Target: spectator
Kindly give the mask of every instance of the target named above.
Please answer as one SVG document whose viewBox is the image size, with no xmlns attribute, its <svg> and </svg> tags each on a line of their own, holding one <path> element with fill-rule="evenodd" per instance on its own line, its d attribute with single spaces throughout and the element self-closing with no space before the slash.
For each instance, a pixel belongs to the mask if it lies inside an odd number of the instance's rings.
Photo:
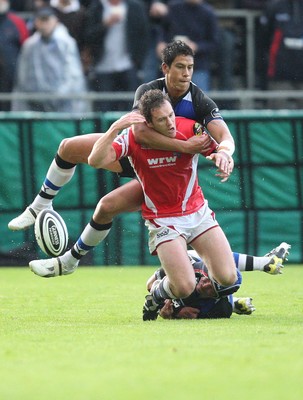
<svg viewBox="0 0 303 400">
<path fill-rule="evenodd" d="M 36 13 L 38 9 L 48 7 L 50 6 L 50 0 L 32 0 L 32 7 L 31 12 L 32 10 L 32 16 L 27 19 L 27 26 L 30 33 L 31 34 L 33 34 L 35 31 L 35 13 Z"/>
<path fill-rule="evenodd" d="M 97 2 L 93 2 L 88 9 L 88 24 L 86 32 L 86 44 L 90 47 L 93 58 L 93 64 L 89 75 L 90 89 L 97 92 L 107 92 L 134 91 L 140 82 L 139 77 L 144 61 L 148 44 L 148 24 L 144 7 L 141 3 L 136 0 L 102 0 Z M 94 104 L 94 111 L 123 110 L 127 110 L 131 108 L 132 102 L 120 102 L 122 101 L 110 102 L 99 101 Z"/>
<path fill-rule="evenodd" d="M 50 5 L 57 10 L 56 11 L 58 18 L 67 28 L 71 36 L 74 37 L 77 43 L 80 53 L 82 64 L 85 72 L 87 72 L 91 63 L 91 58 L 89 55 L 88 49 L 86 48 L 84 38 L 85 33 L 86 17 L 86 8 L 82 6 L 79 0 L 50 0 Z"/>
<path fill-rule="evenodd" d="M 23 43 L 29 35 L 25 21 L 19 17 L 14 13 L 10 12 L 10 4 L 9 0 L 0 0 L 0 93 L 10 93 L 13 88 L 14 77 L 18 55 Z M 0 102 L 0 111 L 9 111 L 11 107 L 10 101 Z"/>
<path fill-rule="evenodd" d="M 24 44 L 21 50 L 19 58 L 16 79 L 15 92 L 28 92 L 56 94 L 70 94 L 71 96 L 77 93 L 81 93 L 85 91 L 85 78 L 82 69 L 79 53 L 76 42 L 69 34 L 66 27 L 59 22 L 54 9 L 50 8 L 42 8 L 37 11 L 35 18 L 36 31 Z M 87 111 L 86 103 L 82 100 L 68 99 L 56 99 L 24 101 L 16 99 L 13 105 L 13 109 L 17 111 L 25 110 L 42 111 L 82 112 Z"/>
<path fill-rule="evenodd" d="M 267 68 L 268 90 L 303 90 L 303 0 L 276 0 L 269 2 L 261 19 L 261 23 L 263 28 L 263 35 L 267 48 Z M 275 99 L 268 102 L 270 108 L 291 108 L 299 106 L 295 102 L 292 106 L 286 99 Z"/>
<path fill-rule="evenodd" d="M 213 8 L 204 0 L 173 0 L 168 3 L 168 13 L 163 22 L 162 40 L 157 47 L 160 53 L 168 41 L 180 39 L 192 48 L 195 53 L 195 68 L 193 78 L 193 82 L 197 84 L 202 90 L 207 91 L 211 89 L 211 62 L 214 52 L 216 51 L 219 39 L 219 30 L 217 18 Z"/>
<path fill-rule="evenodd" d="M 237 57 L 236 45 L 237 41 L 237 21 L 233 18 L 224 19 L 219 20 L 219 43 L 214 56 L 213 72 L 216 77 L 217 90 L 229 91 L 235 89 L 235 81 L 234 77 L 235 69 L 235 65 Z M 213 6 L 215 10 L 224 9 L 230 9 L 235 8 L 234 1 L 209 0 L 209 3 Z M 217 103 L 221 109 L 234 108 L 234 105 L 232 101 L 221 101 Z"/>
<path fill-rule="evenodd" d="M 56 12 L 59 19 L 68 29 L 71 36 L 75 38 L 78 45 L 79 49 L 83 48 L 83 40 L 85 23 L 85 19 L 86 15 L 84 7 L 80 4 L 79 0 L 50 0 L 50 6 L 56 9 Z"/>
<path fill-rule="evenodd" d="M 161 29 L 161 25 L 163 18 L 167 15 L 168 9 L 166 0 L 160 0 L 162 1 L 154 0 L 145 0 L 146 11 L 149 22 L 149 42 L 148 49 L 143 69 L 144 81 L 147 82 L 161 77 L 162 73 L 160 67 L 161 63 L 161 59 L 158 55 L 156 50 L 157 44 L 159 40 L 159 36 Z"/>
<path fill-rule="evenodd" d="M 264 57 L 265 52 L 264 43 L 264 38 L 262 30 L 260 24 L 260 18 L 256 17 L 255 20 L 255 35 L 254 39 L 255 57 L 255 66 L 256 80 L 255 87 L 258 89 L 265 90 L 267 78 L 266 77 L 266 65 Z M 272 0 L 236 0 L 237 8 L 256 11 L 264 12 L 266 5 Z M 242 31 L 246 32 L 245 31 L 244 21 L 242 21 Z M 245 65 L 245 62 L 242 63 Z"/>
</svg>

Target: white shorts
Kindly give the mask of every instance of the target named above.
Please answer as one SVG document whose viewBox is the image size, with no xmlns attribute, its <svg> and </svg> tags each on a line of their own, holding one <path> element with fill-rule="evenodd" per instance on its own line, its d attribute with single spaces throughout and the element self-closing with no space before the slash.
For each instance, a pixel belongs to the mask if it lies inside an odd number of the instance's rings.
<svg viewBox="0 0 303 400">
<path fill-rule="evenodd" d="M 156 250 L 159 245 L 164 242 L 171 241 L 181 236 L 185 239 L 187 244 L 189 244 L 199 236 L 210 229 L 219 225 L 215 217 L 215 213 L 208 207 L 208 203 L 206 200 L 203 207 L 196 212 L 188 215 L 175 217 L 161 218 L 150 220 L 146 220 L 144 224 L 148 227 L 149 233 L 149 250 L 151 254 L 156 254 Z"/>
</svg>

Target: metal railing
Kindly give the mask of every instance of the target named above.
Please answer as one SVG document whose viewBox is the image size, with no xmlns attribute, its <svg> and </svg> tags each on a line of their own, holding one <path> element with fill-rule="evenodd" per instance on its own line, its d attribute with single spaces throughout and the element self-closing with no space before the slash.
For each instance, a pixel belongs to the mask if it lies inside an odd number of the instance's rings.
<svg viewBox="0 0 303 400">
<path fill-rule="evenodd" d="M 246 88 L 252 90 L 255 86 L 256 77 L 255 74 L 255 53 L 256 55 L 255 46 L 255 25 L 256 19 L 262 14 L 258 11 L 256 11 L 241 9 L 242 10 L 234 9 L 226 10 L 217 10 L 217 14 L 220 19 L 242 19 L 245 23 L 245 47 L 246 55 L 245 53 L 246 65 Z"/>
<path fill-rule="evenodd" d="M 279 99 L 288 100 L 303 100 L 303 90 L 268 91 L 239 89 L 241 90 L 223 91 L 211 91 L 207 94 L 215 101 L 218 102 L 222 101 L 225 105 L 230 102 L 234 107 L 227 107 L 241 110 L 258 108 L 257 103 L 261 101 L 265 103 L 261 108 L 266 108 L 266 102 L 270 100 L 275 100 Z M 0 93 L 0 101 L 10 101 L 15 99 L 35 101 L 60 100 L 64 99 L 83 100 L 87 101 L 91 106 L 87 108 L 93 109 L 92 104 L 95 101 L 114 102 L 118 100 L 124 101 L 127 103 L 132 102 L 134 98 L 134 92 L 89 92 L 74 94 L 61 94 L 39 93 L 16 93 Z M 129 109 L 128 105 L 125 110 Z"/>
</svg>

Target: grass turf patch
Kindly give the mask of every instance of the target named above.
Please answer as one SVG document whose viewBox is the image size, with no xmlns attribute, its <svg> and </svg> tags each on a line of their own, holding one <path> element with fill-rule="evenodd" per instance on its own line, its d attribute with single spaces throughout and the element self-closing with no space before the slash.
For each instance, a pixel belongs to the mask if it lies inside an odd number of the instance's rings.
<svg viewBox="0 0 303 400">
<path fill-rule="evenodd" d="M 302 285 L 303 279 L 303 266 L 286 266 L 283 275 L 272 276 L 259 272 L 243 273 L 243 284 L 237 296 L 252 296 L 256 311 L 252 316 L 233 315 L 230 320 L 167 321 L 160 318 L 156 321 L 143 322 L 141 313 L 145 292 L 145 282 L 154 269 L 146 267 L 81 267 L 73 275 L 51 279 L 46 279 L 35 276 L 26 268 L 1 268 L 0 357 L 1 368 L 0 395 L 2 399 L 14 400 L 45 399 L 101 400 L 202 399 L 255 399 L 296 400 L 303 397 L 303 387 L 301 383 L 303 351 L 302 343 L 303 323 L 302 313 L 303 305 Z"/>
</svg>

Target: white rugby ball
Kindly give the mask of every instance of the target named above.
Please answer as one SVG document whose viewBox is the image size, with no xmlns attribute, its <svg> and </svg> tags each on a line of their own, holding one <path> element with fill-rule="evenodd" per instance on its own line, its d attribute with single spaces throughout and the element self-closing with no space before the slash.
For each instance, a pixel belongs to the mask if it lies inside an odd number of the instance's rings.
<svg viewBox="0 0 303 400">
<path fill-rule="evenodd" d="M 66 225 L 64 221 L 60 215 L 55 211 L 51 209 L 45 209 L 39 213 L 36 219 L 34 228 L 36 240 L 39 246 L 44 253 L 50 256 L 57 257 L 63 254 L 67 248 L 68 242 L 68 233 Z"/>
</svg>

